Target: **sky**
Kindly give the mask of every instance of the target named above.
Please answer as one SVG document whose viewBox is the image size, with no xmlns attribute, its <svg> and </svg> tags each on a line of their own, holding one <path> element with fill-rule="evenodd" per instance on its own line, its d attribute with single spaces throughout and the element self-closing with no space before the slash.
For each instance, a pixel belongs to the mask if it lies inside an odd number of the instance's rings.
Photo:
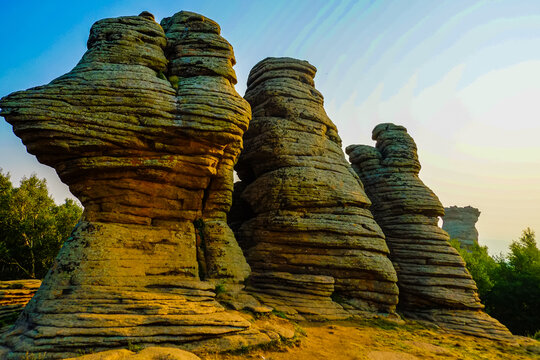
<svg viewBox="0 0 540 360">
<path fill-rule="evenodd" d="M 540 233 L 540 1 L 407 0 L 393 1 L 264 0 L 118 1 L 22 1 L 0 0 L 2 19 L 0 23 L 0 97 L 15 91 L 47 83 L 72 69 L 84 54 L 91 24 L 102 18 L 139 14 L 143 9 L 152 12 L 158 21 L 181 10 L 198 12 L 218 22 L 222 29 L 222 34 L 234 47 L 237 62 L 238 92 L 244 94 L 249 70 L 259 61 L 269 56 L 287 56 L 306 60 L 317 67 L 316 87 L 325 96 L 325 109 L 338 128 L 344 144 L 375 144 L 371 139 L 372 127 L 383 122 L 391 122 L 405 126 L 416 141 L 422 168 L 420 177 L 438 196 L 444 205 L 473 206 L 482 211 L 477 225 L 480 245 L 487 245 L 491 254 L 506 252 L 511 241 L 517 239 L 527 226 Z M 51 168 L 40 164 L 29 154 L 6 122 L 0 119 L 0 168 L 9 173 L 14 184 L 33 173 L 47 180 L 51 193 L 57 202 L 72 196 Z"/>
</svg>

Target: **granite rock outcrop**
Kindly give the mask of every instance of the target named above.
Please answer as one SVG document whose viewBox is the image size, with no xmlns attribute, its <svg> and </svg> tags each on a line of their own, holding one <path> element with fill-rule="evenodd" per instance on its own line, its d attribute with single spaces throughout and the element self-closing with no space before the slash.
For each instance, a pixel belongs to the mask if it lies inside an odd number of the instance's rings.
<svg viewBox="0 0 540 360">
<path fill-rule="evenodd" d="M 462 248 L 469 248 L 478 245 L 478 232 L 475 225 L 480 215 L 480 210 L 470 206 L 462 207 L 452 206 L 444 208 L 445 212 L 443 219 L 442 229 L 448 233 L 451 239 L 456 239 L 460 244 Z"/>
<path fill-rule="evenodd" d="M 249 75 L 245 98 L 251 105 L 253 117 L 249 129 L 244 136 L 244 149 L 235 168 L 241 181 L 235 185 L 234 205 L 228 218 L 252 269 L 249 289 L 261 302 L 298 319 L 330 319 L 346 317 L 356 313 L 392 313 L 397 303 L 396 275 L 389 258 L 383 234 L 368 208 L 370 203 L 357 176 L 345 159 L 336 127 L 328 117 L 323 106 L 323 97 L 314 87 L 315 67 L 307 62 L 290 58 L 266 58 L 253 67 Z"/>
<path fill-rule="evenodd" d="M 483 307 L 478 296 L 476 285 L 459 254 L 449 243 L 449 235 L 438 226 L 439 216 L 444 216 L 444 209 L 438 198 L 419 178 L 420 165 L 415 142 L 403 126 L 386 123 L 375 127 L 371 137 L 377 142 L 375 147 L 363 145 L 350 145 L 346 149 L 353 167 L 364 184 L 367 194 L 373 203 L 372 210 L 375 218 L 385 234 L 387 243 L 390 249 L 390 256 L 398 275 L 398 284 L 400 293 L 399 307 L 406 315 L 435 322 L 446 328 L 489 338 L 504 340 L 512 340 L 512 335 L 502 324 L 481 311 Z"/>
<path fill-rule="evenodd" d="M 249 274 L 250 269 L 226 221 L 226 214 L 232 202 L 233 165 L 242 147 L 242 137 L 251 117 L 249 104 L 235 92 L 234 54 L 231 45 L 221 36 L 218 24 L 198 14 L 180 12 L 158 24 L 149 12 L 140 15 L 100 20 L 91 27 L 88 50 L 73 70 L 46 85 L 11 94 L 0 101 L 1 112 L 31 153 L 41 162 L 52 167 L 84 206 L 83 217 L 63 247 L 41 287 L 12 328 L 2 338 L 3 344 L 11 350 L 11 358 L 36 351 L 54 359 L 76 355 L 79 348 L 91 348 L 96 351 L 133 345 L 170 345 L 192 350 L 224 350 L 270 341 L 268 335 L 260 332 L 238 313 L 228 311 L 215 300 L 215 281 L 242 282 Z"/>
</svg>

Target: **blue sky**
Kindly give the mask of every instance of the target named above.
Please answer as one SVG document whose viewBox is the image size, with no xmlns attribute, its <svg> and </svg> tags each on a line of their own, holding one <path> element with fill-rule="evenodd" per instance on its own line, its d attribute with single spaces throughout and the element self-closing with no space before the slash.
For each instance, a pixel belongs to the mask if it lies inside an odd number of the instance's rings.
<svg viewBox="0 0 540 360">
<path fill-rule="evenodd" d="M 237 60 L 238 92 L 243 95 L 248 72 L 253 65 L 267 56 L 289 56 L 307 60 L 317 67 L 316 86 L 325 95 L 326 110 L 339 129 L 344 145 L 355 143 L 371 144 L 371 129 L 380 122 L 394 122 L 406 126 L 417 143 L 423 168 L 420 176 L 437 194 L 445 205 L 476 206 L 482 211 L 478 225 L 481 243 L 488 245 L 492 253 L 505 251 L 509 242 L 517 238 L 527 225 L 540 232 L 540 1 L 462 1 L 458 0 L 344 1 L 293 0 L 251 1 L 12 1 L 2 0 L 3 15 L 0 24 L 0 39 L 3 50 L 0 59 L 0 95 L 46 83 L 70 70 L 83 55 L 90 26 L 101 18 L 137 14 L 144 10 L 152 12 L 158 20 L 181 10 L 197 11 L 221 24 L 222 34 L 234 47 Z M 54 197 L 59 201 L 70 195 L 51 169 L 39 164 L 24 148 L 7 123 L 0 121 L 0 167 L 10 172 L 15 183 L 23 176 L 34 172 L 47 179 Z"/>
</svg>

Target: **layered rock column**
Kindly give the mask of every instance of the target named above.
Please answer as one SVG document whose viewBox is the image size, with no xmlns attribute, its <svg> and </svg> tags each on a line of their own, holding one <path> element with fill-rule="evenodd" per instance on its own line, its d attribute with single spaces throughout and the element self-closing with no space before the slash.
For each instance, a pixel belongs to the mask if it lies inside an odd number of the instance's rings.
<svg viewBox="0 0 540 360">
<path fill-rule="evenodd" d="M 446 328 L 457 330 L 477 336 L 506 340 L 511 338 L 510 332 L 497 321 L 480 311 L 483 307 L 478 297 L 476 285 L 468 272 L 462 259 L 458 253 L 448 242 L 449 235 L 438 226 L 438 217 L 444 215 L 444 209 L 436 195 L 417 177 L 421 167 L 417 155 L 415 143 L 404 127 L 388 123 L 375 126 L 372 138 L 377 141 L 375 147 L 363 145 L 350 145 L 346 149 L 353 167 L 360 177 L 365 187 L 367 194 L 373 203 L 372 210 L 376 220 L 383 230 L 391 253 L 391 258 L 398 275 L 398 284 L 400 293 L 399 304 L 402 311 L 409 316 L 431 320 Z"/>
<path fill-rule="evenodd" d="M 26 308 L 14 327 L 2 340 L 14 357 L 30 352 L 46 352 L 48 357 L 57 358 L 73 355 L 80 349 L 102 350 L 134 344 L 149 345 L 163 344 L 193 349 L 223 350 L 270 340 L 256 331 L 243 317 L 227 311 L 214 300 L 214 285 L 203 280 L 208 278 L 241 281 L 249 275 L 249 268 L 225 220 L 232 194 L 232 165 L 242 146 L 242 137 L 250 118 L 250 105 L 235 92 L 234 58 L 231 46 L 220 35 L 217 23 L 197 14 L 181 12 L 157 25 L 150 13 L 140 15 L 100 20 L 91 27 L 87 53 L 72 71 L 46 85 L 9 95 L 0 101 L 1 112 L 31 153 L 41 162 L 53 167 L 85 207 L 83 218 L 66 242 L 38 292 Z"/>
<path fill-rule="evenodd" d="M 459 241 L 460 245 L 464 248 L 469 248 L 478 245 L 478 232 L 475 225 L 480 215 L 480 210 L 470 206 L 462 207 L 452 206 L 445 208 L 445 214 L 443 218 L 443 222 L 442 229 L 448 233 L 451 239 L 455 239 Z"/>
<path fill-rule="evenodd" d="M 381 230 L 374 220 L 368 208 L 370 204 L 355 173 L 345 159 L 336 127 L 324 112 L 322 95 L 313 87 L 316 68 L 307 62 L 289 58 L 268 58 L 258 63 L 251 71 L 245 97 L 251 105 L 253 117 L 250 127 L 244 136 L 244 150 L 235 169 L 242 182 L 235 186 L 235 202 L 230 218 L 231 225 L 237 229 L 238 239 L 252 268 L 251 290 L 265 303 L 298 318 L 335 318 L 350 316 L 351 312 L 393 312 L 397 301 L 396 277 Z"/>
</svg>

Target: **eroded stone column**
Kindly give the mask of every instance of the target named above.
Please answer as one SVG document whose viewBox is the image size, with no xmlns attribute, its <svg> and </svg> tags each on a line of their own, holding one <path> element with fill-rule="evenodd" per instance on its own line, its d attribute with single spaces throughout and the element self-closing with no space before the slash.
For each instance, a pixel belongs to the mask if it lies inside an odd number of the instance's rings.
<svg viewBox="0 0 540 360">
<path fill-rule="evenodd" d="M 194 13 L 180 12 L 158 24 L 150 13 L 140 15 L 100 20 L 91 27 L 87 52 L 73 70 L 46 85 L 11 94 L 0 101 L 1 112 L 31 153 L 42 163 L 52 166 L 85 208 L 82 219 L 66 242 L 38 292 L 26 308 L 14 327 L 2 340 L 14 357 L 29 352 L 47 353 L 51 358 L 75 355 L 81 349 L 102 350 L 134 344 L 145 345 L 166 344 L 191 349 L 225 350 L 245 345 L 269 341 L 268 337 L 252 329 L 250 323 L 236 313 L 228 312 L 214 300 L 214 284 L 202 281 L 207 278 L 241 281 L 249 275 L 249 268 L 225 220 L 232 194 L 232 166 L 242 147 L 242 137 L 250 119 L 250 106 L 235 90 L 234 57 L 231 45 L 220 36 L 219 26 L 211 20 Z"/>
<path fill-rule="evenodd" d="M 252 292 L 266 304 L 297 318 L 339 318 L 357 314 L 392 313 L 397 302 L 396 275 L 388 256 L 388 250 L 381 230 L 368 210 L 370 203 L 357 176 L 345 159 L 336 127 L 324 112 L 322 95 L 315 89 L 313 79 L 317 69 L 307 62 L 289 58 L 268 58 L 258 63 L 251 71 L 245 97 L 252 106 L 253 119 L 244 137 L 245 146 L 236 168 L 241 181 L 235 188 L 237 200 L 230 217 L 231 224 L 237 231 L 239 242 L 244 249 L 253 272 L 250 284 Z"/>
<path fill-rule="evenodd" d="M 415 142 L 403 126 L 386 123 L 374 127 L 372 138 L 377 142 L 375 147 L 364 145 L 350 145 L 346 149 L 353 167 L 360 177 L 365 186 L 366 192 L 373 203 L 372 210 L 376 220 L 385 234 L 391 258 L 398 275 L 399 296 L 399 307 L 408 316 L 430 320 L 443 327 L 472 335 L 505 340 L 513 339 L 511 333 L 500 323 L 481 311 L 483 307 L 478 296 L 476 285 L 459 254 L 448 242 L 449 238 L 448 234 L 438 226 L 438 217 L 444 215 L 444 209 L 438 198 L 418 177 L 420 166 Z"/>
</svg>

